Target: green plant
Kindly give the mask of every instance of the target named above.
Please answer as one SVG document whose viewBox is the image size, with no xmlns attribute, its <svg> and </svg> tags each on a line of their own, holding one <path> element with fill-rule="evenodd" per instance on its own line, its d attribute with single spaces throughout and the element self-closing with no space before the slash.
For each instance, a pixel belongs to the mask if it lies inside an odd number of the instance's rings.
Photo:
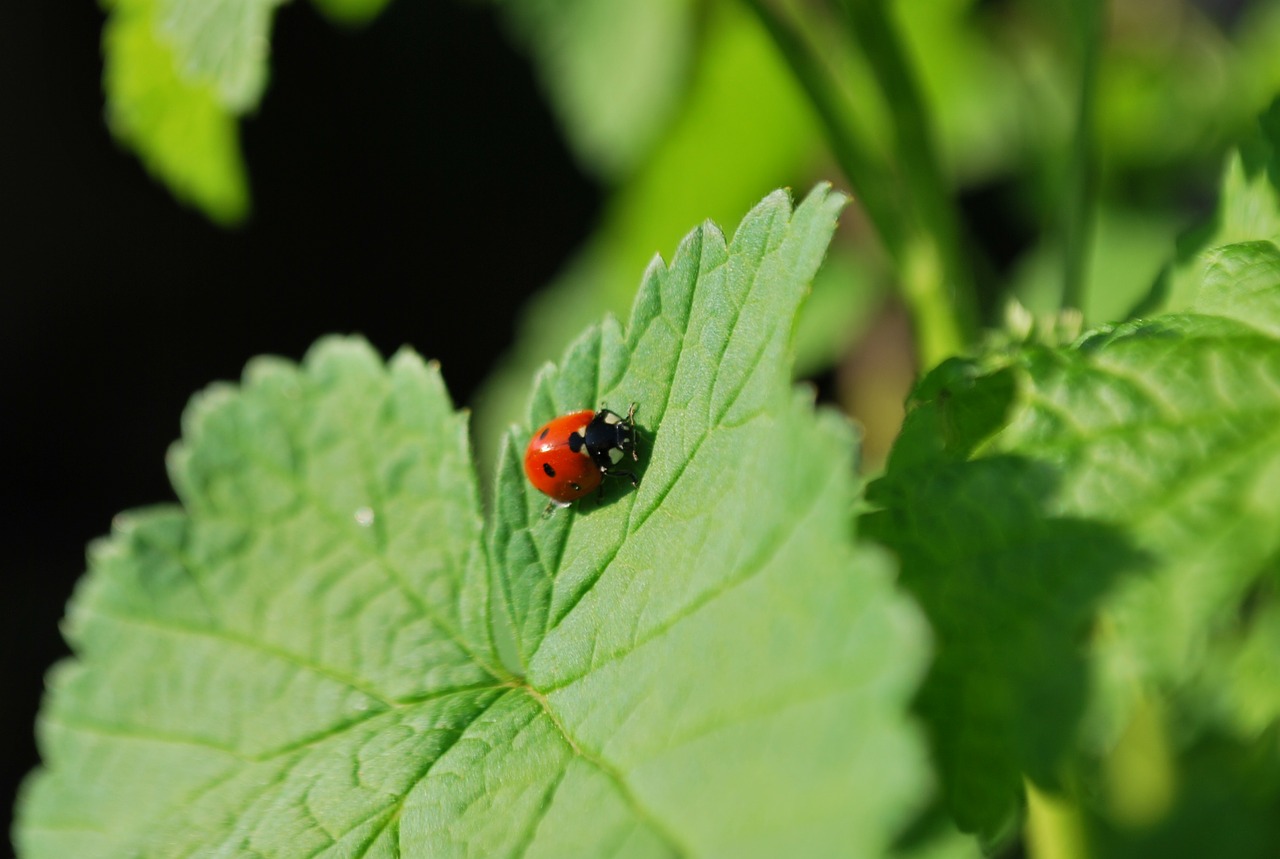
<svg viewBox="0 0 1280 859">
<path fill-rule="evenodd" d="M 1158 67 L 1169 90 L 1196 79 L 1199 19 L 1164 46 L 1185 65 L 1166 68 L 1126 40 L 1124 4 L 1100 4 L 1012 5 L 996 20 L 966 2 L 635 2 L 608 4 L 499 3 L 540 66 L 571 141 L 614 192 L 599 233 L 531 311 L 529 332 L 480 400 L 486 427 L 519 410 L 519 430 L 479 432 L 476 452 L 498 451 L 487 505 L 472 457 L 468 421 L 449 401 L 438 369 L 407 350 L 385 363 L 360 340 L 324 338 L 301 364 L 257 358 L 238 386 L 216 386 L 193 400 L 169 466 L 183 506 L 127 514 L 95 548 L 66 624 L 76 658 L 54 670 L 40 728 L 45 764 L 25 788 L 14 838 L 22 856 L 846 855 L 949 856 L 1002 851 L 1019 839 L 1031 856 L 1273 856 L 1280 847 L 1280 582 L 1280 100 L 1230 158 L 1213 218 L 1173 245 L 1172 176 L 1204 167 L 1226 140 L 1150 132 L 1170 96 L 1141 89 Z M 234 120 L 260 93 L 271 3 L 222 0 L 199 27 L 191 0 L 115 0 L 106 36 L 111 116 L 156 172 L 216 219 L 235 219 L 248 203 L 233 144 Z M 922 374 L 887 462 L 864 489 L 851 425 L 793 385 L 792 354 L 810 371 L 839 361 L 887 291 L 910 311 Z M 638 403 L 641 484 L 545 518 L 519 467 L 525 431 L 568 409 Z M 821 140 L 853 189 L 867 229 L 832 240 L 847 197 L 822 183 L 796 204 L 779 190 L 749 210 L 729 240 L 709 221 L 645 271 L 625 328 L 608 315 L 674 219 L 733 209 L 764 179 L 821 160 Z M 1232 98 L 1185 98 L 1173 114 L 1199 128 L 1233 127 L 1280 87 L 1272 62 L 1277 10 L 1259 4 L 1247 35 L 1213 48 Z M 1024 201 L 1035 237 L 1017 269 L 998 277 L 954 200 L 956 187 L 1018 173 L 1032 176 Z M 1032 93 L 1042 125 L 1008 142 Z M 529 366 L 563 343 L 576 336 L 528 392 Z M 373 16 L 381 4 L 322 5 L 345 20 Z M 634 80 L 587 72 L 623 55 Z M 633 110 L 613 95 L 633 86 Z"/>
</svg>

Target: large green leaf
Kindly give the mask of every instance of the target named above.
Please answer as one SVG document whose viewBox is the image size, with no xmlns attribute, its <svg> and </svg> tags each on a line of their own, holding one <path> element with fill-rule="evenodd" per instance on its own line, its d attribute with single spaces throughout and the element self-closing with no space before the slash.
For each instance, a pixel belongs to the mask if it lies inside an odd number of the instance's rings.
<svg viewBox="0 0 1280 859">
<path fill-rule="evenodd" d="M 821 187 L 794 210 L 780 191 L 751 211 L 729 245 L 710 223 L 687 237 L 670 265 L 649 268 L 627 330 L 610 320 L 592 329 L 536 384 L 530 423 L 574 407 L 637 402 L 643 456 L 640 488 L 621 485 L 549 518 L 519 471 L 523 431 L 508 434 L 487 529 L 477 503 L 464 417 L 453 411 L 436 369 L 405 351 L 385 366 L 361 340 L 321 342 L 300 367 L 274 359 L 253 362 L 239 387 L 217 386 L 193 402 L 170 467 L 184 506 L 128 514 L 92 553 L 90 570 L 73 603 L 66 632 L 77 656 L 56 670 L 39 725 L 45 766 L 25 787 L 16 839 L 23 857 L 328 856 L 873 855 L 884 851 L 925 788 L 921 745 L 903 717 L 926 654 L 920 618 L 892 588 L 885 558 L 853 543 L 849 519 L 857 499 L 850 427 L 791 391 L 786 353 L 792 317 L 825 251 L 844 198 Z"/>
<path fill-rule="evenodd" d="M 1188 691 L 1223 685 L 1208 655 L 1223 635 L 1236 635 L 1242 606 L 1269 599 L 1275 556 L 1280 549 L 1280 276 L 1280 250 L 1267 241 L 1219 247 L 1207 256 L 1205 276 L 1191 310 L 1095 332 L 1069 348 L 1026 346 L 1009 355 L 945 365 L 925 380 L 884 479 L 872 491 L 882 510 L 868 517 L 870 529 L 901 554 L 904 583 L 919 597 L 938 630 L 940 656 L 922 694 L 921 708 L 934 734 L 952 809 L 964 827 L 994 833 L 1015 809 L 1022 773 L 1051 785 L 1077 745 L 1098 751 L 1113 745 L 1145 689 L 1156 688 L 1177 703 L 1172 715 L 1182 727 L 1204 719 L 1205 697 Z M 1275 696 L 1252 695 L 1254 725 L 1276 719 Z"/>
</svg>

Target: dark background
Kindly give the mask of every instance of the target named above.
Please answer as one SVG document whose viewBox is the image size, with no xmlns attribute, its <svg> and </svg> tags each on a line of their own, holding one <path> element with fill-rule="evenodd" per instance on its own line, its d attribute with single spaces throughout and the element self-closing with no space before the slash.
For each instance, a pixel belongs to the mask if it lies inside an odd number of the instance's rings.
<svg viewBox="0 0 1280 859">
<path fill-rule="evenodd" d="M 314 340 L 328 332 L 361 332 L 386 355 L 405 343 L 440 361 L 455 402 L 465 403 L 510 338 L 521 301 L 548 280 L 593 224 L 600 192 L 572 163 L 531 73 L 489 10 L 464 2 L 401 2 L 367 28 L 350 32 L 331 26 L 303 2 L 282 6 L 273 32 L 272 81 L 258 115 L 241 124 L 255 211 L 244 227 L 223 231 L 173 200 L 108 134 L 103 119 L 99 41 L 103 14 L 90 2 L 10 3 L 0 15 L 0 343 L 0 525 L 5 560 L 0 574 L 0 654 L 5 703 L 0 709 L 0 801 L 7 833 L 16 785 L 37 762 L 32 729 L 47 667 L 68 652 L 56 626 L 84 564 L 84 544 L 108 531 L 114 513 L 173 498 L 164 469 L 165 450 L 179 436 L 179 418 L 189 395 L 216 379 L 236 379 L 248 357 L 265 352 L 299 359 Z"/>
</svg>

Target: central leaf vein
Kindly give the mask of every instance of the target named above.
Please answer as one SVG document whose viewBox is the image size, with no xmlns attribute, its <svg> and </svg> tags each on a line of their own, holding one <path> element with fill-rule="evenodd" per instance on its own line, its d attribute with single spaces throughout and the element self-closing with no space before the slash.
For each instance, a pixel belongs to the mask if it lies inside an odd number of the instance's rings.
<svg viewBox="0 0 1280 859">
<path fill-rule="evenodd" d="M 683 857 L 692 855 L 656 817 L 636 797 L 619 772 L 598 755 L 583 748 L 569 732 L 566 727 L 555 714 L 544 695 L 531 687 L 523 686 L 524 690 L 535 702 L 576 756 L 593 767 L 612 783 L 619 796 L 635 816 L 668 845 L 674 856 Z"/>
</svg>

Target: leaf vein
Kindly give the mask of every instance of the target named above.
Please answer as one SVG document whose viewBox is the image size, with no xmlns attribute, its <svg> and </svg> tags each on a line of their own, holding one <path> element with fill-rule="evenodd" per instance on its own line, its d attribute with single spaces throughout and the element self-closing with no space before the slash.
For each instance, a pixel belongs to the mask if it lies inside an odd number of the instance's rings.
<svg viewBox="0 0 1280 859">
<path fill-rule="evenodd" d="M 374 700 L 388 709 L 393 705 L 393 699 L 375 688 L 343 672 L 262 640 L 243 635 L 218 627 L 198 627 L 163 621 L 158 618 L 99 610 L 95 613 L 102 617 L 124 624 L 169 634 L 208 638 L 233 644 L 268 655 L 299 668 L 324 677 Z"/>
<path fill-rule="evenodd" d="M 257 455 L 242 444 L 241 451 L 251 463 L 291 483 L 299 498 L 334 525 L 333 532 L 343 538 L 343 542 L 372 563 L 388 578 L 423 617 L 435 626 L 459 648 L 475 665 L 495 679 L 508 679 L 505 673 L 488 664 L 467 643 L 459 631 L 441 617 L 408 582 L 403 573 L 381 552 L 372 550 L 366 542 L 352 538 L 353 531 L 350 518 L 333 509 L 311 490 L 297 474 L 282 469 L 276 464 Z M 221 515 L 231 521 L 250 527 L 262 524 L 239 520 L 222 510 Z"/>
<path fill-rule="evenodd" d="M 737 575 L 725 579 L 688 602 L 684 608 L 654 627 L 642 637 L 633 640 L 625 647 L 619 647 L 598 663 L 594 661 L 594 648 L 588 669 L 582 674 L 562 681 L 540 690 L 544 694 L 550 694 L 579 682 L 597 670 L 622 658 L 665 635 L 678 625 L 739 586 L 746 583 L 763 571 L 819 508 L 818 501 L 824 495 L 819 490 L 808 494 L 805 506 L 786 522 L 786 530 L 780 530 L 742 565 Z M 827 487 L 834 483 L 840 473 L 837 468 L 827 471 L 828 480 Z"/>
<path fill-rule="evenodd" d="M 552 723 L 576 756 L 593 767 L 608 779 L 632 813 L 670 847 L 673 855 L 682 857 L 692 855 L 657 819 L 638 799 L 617 770 L 600 756 L 587 751 L 575 740 L 555 714 L 545 697 L 532 687 L 524 686 L 526 693 L 530 695 Z"/>
</svg>

